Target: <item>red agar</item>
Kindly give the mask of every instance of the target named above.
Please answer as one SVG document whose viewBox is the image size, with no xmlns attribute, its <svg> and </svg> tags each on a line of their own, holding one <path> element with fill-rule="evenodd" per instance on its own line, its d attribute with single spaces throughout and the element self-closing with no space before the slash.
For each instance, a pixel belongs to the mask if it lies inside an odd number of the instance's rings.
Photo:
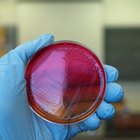
<svg viewBox="0 0 140 140">
<path fill-rule="evenodd" d="M 78 122 L 83 120 L 96 111 L 97 108 L 101 102 L 104 96 L 106 84 L 106 79 L 105 72 L 103 66 L 100 61 L 95 54 L 86 48 L 85 46 L 75 42 L 69 41 L 60 41 L 49 45 L 38 51 L 32 58 L 29 62 L 27 66 L 26 72 L 27 90 L 27 95 L 29 103 L 34 112 L 46 120 L 56 123 L 64 124 L 68 124 Z"/>
</svg>

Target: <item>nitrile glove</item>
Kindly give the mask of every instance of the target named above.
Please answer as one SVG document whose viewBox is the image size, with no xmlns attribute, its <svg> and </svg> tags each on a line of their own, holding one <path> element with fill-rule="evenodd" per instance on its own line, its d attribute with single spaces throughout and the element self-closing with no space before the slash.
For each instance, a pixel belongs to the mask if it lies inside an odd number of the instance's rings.
<svg viewBox="0 0 140 140">
<path fill-rule="evenodd" d="M 100 119 L 109 119 L 114 115 L 115 111 L 114 107 L 109 103 L 114 102 L 121 100 L 124 94 L 123 90 L 122 90 L 121 86 L 113 82 L 118 79 L 118 71 L 113 67 L 105 65 L 104 67 L 106 72 L 107 78 L 107 87 L 106 94 L 104 100 L 100 105 L 96 112 L 92 115 L 82 122 L 76 124 L 70 125 L 63 125 L 55 124 L 45 121 L 32 112 L 29 106 L 27 99 L 26 90 L 25 71 L 26 65 L 30 58 L 41 48 L 53 42 L 54 39 L 52 35 L 46 34 L 42 35 L 37 39 L 19 46 L 2 57 L 0 59 L 0 140 L 66 140 L 70 138 L 80 132 L 88 130 L 93 130 L 97 129 L 100 125 Z"/>
</svg>

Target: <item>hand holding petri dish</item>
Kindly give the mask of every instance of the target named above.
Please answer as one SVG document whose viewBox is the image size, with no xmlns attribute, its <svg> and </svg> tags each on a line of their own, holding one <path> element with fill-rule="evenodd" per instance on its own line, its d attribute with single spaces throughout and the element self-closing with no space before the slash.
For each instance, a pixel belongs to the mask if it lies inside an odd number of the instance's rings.
<svg viewBox="0 0 140 140">
<path fill-rule="evenodd" d="M 83 45 L 79 43 L 71 41 L 58 41 L 47 46 L 41 49 L 32 57 L 27 66 L 26 71 L 25 77 L 27 82 L 27 95 L 30 107 L 34 112 L 45 120 L 55 123 L 63 124 L 67 124 L 76 123 L 81 121 L 85 119 L 89 116 L 96 111 L 97 108 L 100 104 L 103 99 L 105 93 L 106 83 L 106 77 L 104 69 L 102 64 L 98 58 L 94 53 L 89 50 Z"/>
</svg>

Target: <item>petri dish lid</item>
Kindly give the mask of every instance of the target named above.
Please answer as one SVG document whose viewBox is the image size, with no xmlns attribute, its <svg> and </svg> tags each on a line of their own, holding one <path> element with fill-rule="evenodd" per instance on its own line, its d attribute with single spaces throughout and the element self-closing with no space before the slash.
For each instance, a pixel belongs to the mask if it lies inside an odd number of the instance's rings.
<svg viewBox="0 0 140 140">
<path fill-rule="evenodd" d="M 25 80 L 26 78 L 27 95 L 30 107 L 34 112 L 45 120 L 56 123 L 63 124 L 69 124 L 79 122 L 85 119 L 90 115 L 95 112 L 97 108 L 103 99 L 105 93 L 106 83 L 106 77 L 104 69 L 102 64 L 96 55 L 85 46 L 79 43 L 71 41 L 59 41 L 51 44 L 39 50 L 31 59 L 28 63 L 26 69 Z"/>
</svg>

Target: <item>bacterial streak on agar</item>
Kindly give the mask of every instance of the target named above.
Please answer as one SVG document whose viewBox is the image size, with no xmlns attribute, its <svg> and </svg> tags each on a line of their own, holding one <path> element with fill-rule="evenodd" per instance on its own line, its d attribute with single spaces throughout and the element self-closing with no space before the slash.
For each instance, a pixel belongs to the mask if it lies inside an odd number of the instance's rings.
<svg viewBox="0 0 140 140">
<path fill-rule="evenodd" d="M 51 44 L 38 51 L 32 58 L 29 62 L 26 69 L 26 76 L 25 76 L 27 83 L 27 95 L 30 107 L 34 110 L 33 111 L 44 119 L 55 123 L 66 124 L 75 123 L 83 120 L 96 111 L 97 108 L 101 102 L 104 96 L 106 85 L 106 78 L 103 66 L 97 56 L 83 45 L 79 43 L 74 42 L 70 41 L 60 41 Z"/>
</svg>

